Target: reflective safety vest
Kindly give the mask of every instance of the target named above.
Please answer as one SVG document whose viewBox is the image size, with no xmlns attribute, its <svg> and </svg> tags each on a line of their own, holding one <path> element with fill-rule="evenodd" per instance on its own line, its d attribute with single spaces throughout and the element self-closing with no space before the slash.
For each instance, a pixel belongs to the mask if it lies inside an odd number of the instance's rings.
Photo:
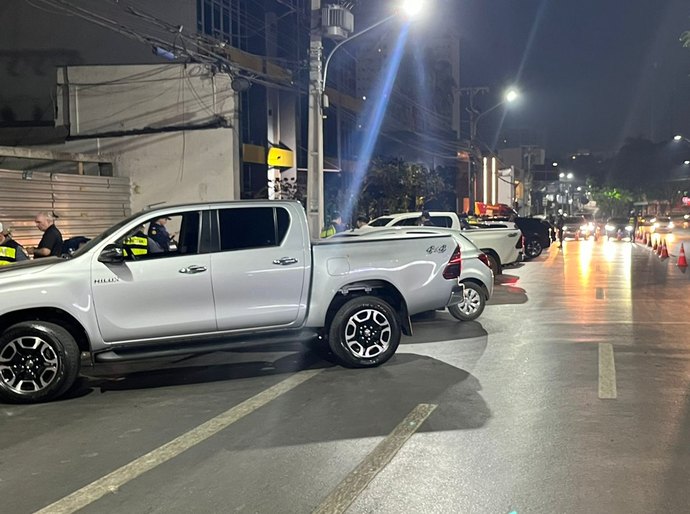
<svg viewBox="0 0 690 514">
<path fill-rule="evenodd" d="M 125 250 L 125 254 L 136 256 L 140 256 L 148 254 L 148 239 L 143 236 L 135 235 L 125 239 L 123 243 Z"/>
<path fill-rule="evenodd" d="M 16 255 L 17 249 L 12 247 L 4 246 L 0 246 L 0 265 L 7 265 L 16 262 Z"/>
<path fill-rule="evenodd" d="M 321 238 L 325 238 L 330 237 L 336 234 L 336 230 L 335 226 L 331 224 L 327 227 L 326 227 L 321 231 L 320 236 Z"/>
</svg>

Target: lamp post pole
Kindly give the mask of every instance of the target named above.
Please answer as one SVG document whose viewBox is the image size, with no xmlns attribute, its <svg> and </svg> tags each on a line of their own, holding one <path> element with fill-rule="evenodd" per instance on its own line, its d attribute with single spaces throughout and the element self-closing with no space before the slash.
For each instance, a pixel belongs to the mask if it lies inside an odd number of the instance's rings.
<svg viewBox="0 0 690 514">
<path fill-rule="evenodd" d="M 310 234 L 314 238 L 318 238 L 323 222 L 324 204 L 323 189 L 323 102 L 322 63 L 323 47 L 321 21 L 321 0 L 311 0 L 310 64 L 309 79 L 308 149 L 307 162 L 307 216 Z"/>
</svg>

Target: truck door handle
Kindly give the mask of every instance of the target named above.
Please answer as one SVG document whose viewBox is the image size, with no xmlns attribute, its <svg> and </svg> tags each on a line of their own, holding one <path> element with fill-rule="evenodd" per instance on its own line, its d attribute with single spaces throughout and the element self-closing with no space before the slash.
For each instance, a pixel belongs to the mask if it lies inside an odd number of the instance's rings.
<svg viewBox="0 0 690 514">
<path fill-rule="evenodd" d="M 189 266 L 184 268 L 180 268 L 179 273 L 188 274 L 194 274 L 201 273 L 207 271 L 207 269 L 205 266 L 195 265 L 191 265 Z"/>
<path fill-rule="evenodd" d="M 295 258 L 289 257 L 284 257 L 282 258 L 273 260 L 273 264 L 278 265 L 284 265 L 282 266 L 294 264 L 298 262 L 299 261 Z"/>
<path fill-rule="evenodd" d="M 507 236 L 511 238 L 518 236 L 517 235 L 519 234 L 517 233 L 511 233 Z"/>
</svg>

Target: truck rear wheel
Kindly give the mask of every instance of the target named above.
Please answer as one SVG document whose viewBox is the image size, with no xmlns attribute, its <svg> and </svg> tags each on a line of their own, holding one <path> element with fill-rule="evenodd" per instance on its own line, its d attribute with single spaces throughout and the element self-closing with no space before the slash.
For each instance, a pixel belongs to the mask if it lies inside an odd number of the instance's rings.
<svg viewBox="0 0 690 514">
<path fill-rule="evenodd" d="M 348 301 L 340 307 L 333 319 L 329 329 L 329 346 L 341 363 L 349 367 L 374 367 L 384 363 L 392 357 L 397 349 L 401 338 L 401 331 L 398 318 L 390 305 L 382 299 L 371 296 L 360 296 Z"/>
<path fill-rule="evenodd" d="M 78 375 L 80 360 L 80 351 L 72 335 L 64 328 L 56 324 L 38 321 L 31 321 L 16 324 L 7 329 L 0 337 L 0 400 L 13 403 L 34 403 L 51 400 L 63 394 L 72 386 Z"/>
<path fill-rule="evenodd" d="M 482 287 L 472 282 L 464 282 L 465 289 L 464 294 L 464 300 L 460 304 L 449 306 L 448 311 L 453 317 L 461 321 L 472 321 L 478 318 L 482 313 L 486 304 L 486 299 Z"/>
</svg>

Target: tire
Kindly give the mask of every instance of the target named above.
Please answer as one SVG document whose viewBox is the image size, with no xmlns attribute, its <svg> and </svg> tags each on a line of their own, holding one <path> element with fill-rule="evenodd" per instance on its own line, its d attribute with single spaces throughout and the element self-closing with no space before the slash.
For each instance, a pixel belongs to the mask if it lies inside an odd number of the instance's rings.
<svg viewBox="0 0 690 514">
<path fill-rule="evenodd" d="M 532 238 L 526 243 L 525 250 L 525 255 L 530 259 L 538 257 L 543 252 L 543 248 L 541 243 L 537 238 Z"/>
<path fill-rule="evenodd" d="M 348 367 L 358 368 L 373 367 L 381 365 L 392 357 L 396 351 L 401 338 L 401 330 L 397 315 L 389 304 L 382 299 L 372 296 L 361 296 L 352 299 L 343 304 L 335 315 L 330 325 L 328 342 L 333 353 L 342 364 Z"/>
<path fill-rule="evenodd" d="M 475 283 L 471 282 L 464 282 L 465 290 L 464 301 L 460 304 L 449 306 L 448 311 L 453 317 L 461 321 L 472 321 L 478 318 L 482 313 L 486 304 L 486 299 L 482 287 Z"/>
<path fill-rule="evenodd" d="M 34 403 L 52 400 L 64 394 L 74 383 L 79 373 L 80 359 L 80 351 L 72 335 L 65 328 L 52 323 L 37 321 L 17 323 L 7 329 L 0 337 L 0 401 L 14 403 Z"/>
<path fill-rule="evenodd" d="M 487 256 L 489 263 L 491 269 L 495 277 L 496 276 L 502 274 L 502 269 L 498 262 L 498 259 L 494 256 L 490 254 L 487 254 Z"/>
</svg>

